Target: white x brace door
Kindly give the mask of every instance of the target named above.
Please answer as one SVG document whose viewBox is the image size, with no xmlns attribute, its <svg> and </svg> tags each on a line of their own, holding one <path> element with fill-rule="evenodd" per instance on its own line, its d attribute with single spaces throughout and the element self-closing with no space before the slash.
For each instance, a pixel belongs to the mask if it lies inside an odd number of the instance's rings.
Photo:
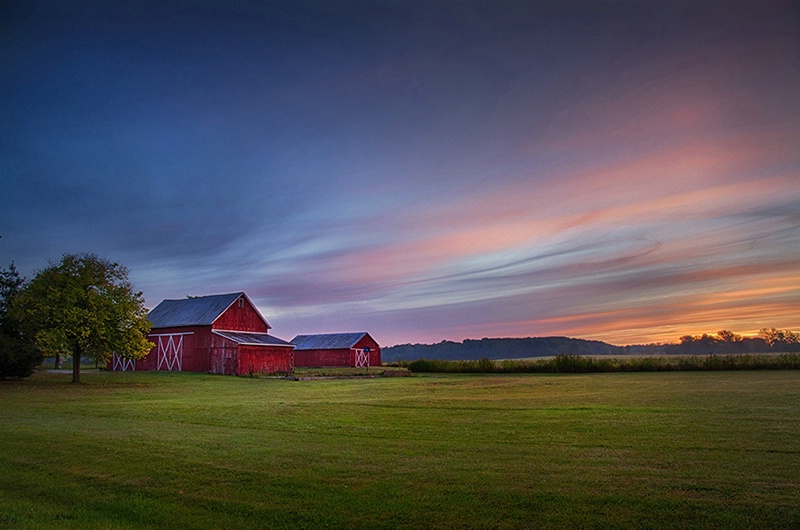
<svg viewBox="0 0 800 530">
<path fill-rule="evenodd" d="M 369 352 L 362 349 L 354 349 L 355 353 L 355 366 L 360 367 L 369 366 Z"/>
<path fill-rule="evenodd" d="M 185 333 L 181 334 L 169 334 L 157 335 L 157 370 L 165 369 L 169 371 L 181 371 L 183 358 L 183 340 Z"/>
</svg>

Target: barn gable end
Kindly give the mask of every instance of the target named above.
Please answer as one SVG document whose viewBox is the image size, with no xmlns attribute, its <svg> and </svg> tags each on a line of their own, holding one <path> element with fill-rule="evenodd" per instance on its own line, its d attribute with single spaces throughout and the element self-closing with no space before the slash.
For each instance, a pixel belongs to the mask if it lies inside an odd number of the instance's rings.
<svg viewBox="0 0 800 530">
<path fill-rule="evenodd" d="M 174 300 L 164 300 L 149 313 L 148 317 L 154 328 L 180 327 L 187 326 L 211 326 L 216 329 L 230 329 L 235 330 L 267 332 L 271 327 L 244 292 L 206 296 Z"/>
</svg>

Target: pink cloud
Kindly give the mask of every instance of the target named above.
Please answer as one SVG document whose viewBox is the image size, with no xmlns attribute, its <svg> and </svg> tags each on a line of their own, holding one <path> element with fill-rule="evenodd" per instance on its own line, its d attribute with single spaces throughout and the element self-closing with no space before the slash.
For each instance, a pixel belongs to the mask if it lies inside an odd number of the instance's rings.
<svg viewBox="0 0 800 530">
<path fill-rule="evenodd" d="M 305 268 L 314 279 L 291 282 L 285 294 L 305 290 L 308 307 L 328 301 L 372 305 L 371 318 L 392 337 L 400 327 L 414 331 L 416 337 L 515 336 L 537 334 L 564 334 L 604 339 L 619 343 L 674 339 L 685 332 L 714 332 L 718 326 L 744 332 L 762 325 L 796 326 L 798 283 L 792 272 L 797 259 L 797 216 L 787 215 L 800 201 L 798 189 L 796 107 L 777 116 L 769 102 L 756 96 L 763 87 L 788 85 L 781 72 L 765 71 L 762 80 L 750 79 L 756 57 L 788 54 L 785 39 L 777 38 L 735 49 L 704 48 L 691 57 L 662 57 L 634 68 L 621 61 L 593 80 L 599 90 L 565 100 L 570 104 L 543 112 L 544 129 L 511 138 L 509 130 L 530 132 L 521 98 L 529 97 L 523 89 L 506 95 L 482 126 L 501 135 L 487 140 L 492 146 L 464 159 L 462 152 L 449 152 L 452 161 L 439 167 L 420 163 L 402 186 L 385 180 L 368 188 L 377 195 L 390 194 L 411 186 L 426 191 L 417 199 L 359 224 L 373 239 L 342 248 Z M 411 75 L 402 61 L 366 74 L 379 83 L 406 82 Z"/>
</svg>

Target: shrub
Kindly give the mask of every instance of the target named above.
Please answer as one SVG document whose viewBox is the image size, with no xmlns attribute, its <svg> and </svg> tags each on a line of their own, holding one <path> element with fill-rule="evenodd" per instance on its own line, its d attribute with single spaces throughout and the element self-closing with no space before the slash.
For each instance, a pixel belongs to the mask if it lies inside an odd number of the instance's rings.
<svg viewBox="0 0 800 530">
<path fill-rule="evenodd" d="M 490 373 L 498 371 L 495 362 L 487 358 L 482 358 L 476 362 L 474 367 L 476 372 L 481 373 Z"/>
<path fill-rule="evenodd" d="M 602 372 L 633 372 L 725 370 L 784 369 L 800 369 L 800 354 L 788 353 L 777 355 L 722 355 L 662 357 L 613 358 L 598 358 L 567 354 L 563 354 L 550 358 L 532 361 L 506 360 L 499 362 L 484 358 L 476 361 L 451 361 L 422 359 L 408 363 L 408 369 L 413 372 L 468 373 L 579 373 Z"/>
<path fill-rule="evenodd" d="M 447 361 L 440 361 L 425 359 L 424 358 L 409 363 L 408 366 L 409 371 L 414 372 L 443 372 L 447 371 Z"/>
</svg>

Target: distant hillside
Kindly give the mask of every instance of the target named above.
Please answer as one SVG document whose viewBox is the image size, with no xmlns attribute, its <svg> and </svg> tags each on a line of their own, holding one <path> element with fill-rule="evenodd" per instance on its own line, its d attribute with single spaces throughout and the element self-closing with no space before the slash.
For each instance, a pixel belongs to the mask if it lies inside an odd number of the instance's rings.
<svg viewBox="0 0 800 530">
<path fill-rule="evenodd" d="M 540 338 L 485 338 L 478 340 L 467 339 L 462 342 L 443 341 L 436 344 L 403 344 L 382 349 L 382 360 L 386 362 L 409 361 L 424 358 L 434 360 L 475 360 L 483 358 L 492 359 L 510 359 L 558 355 L 563 354 L 586 355 L 621 354 L 625 353 L 623 348 L 599 341 L 559 337 L 544 337 Z"/>
</svg>

